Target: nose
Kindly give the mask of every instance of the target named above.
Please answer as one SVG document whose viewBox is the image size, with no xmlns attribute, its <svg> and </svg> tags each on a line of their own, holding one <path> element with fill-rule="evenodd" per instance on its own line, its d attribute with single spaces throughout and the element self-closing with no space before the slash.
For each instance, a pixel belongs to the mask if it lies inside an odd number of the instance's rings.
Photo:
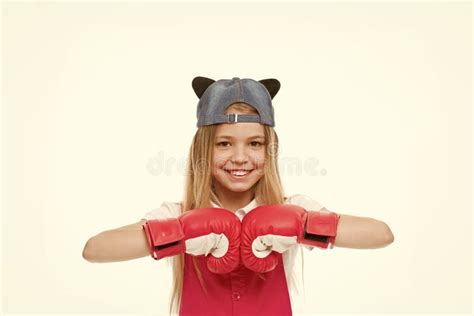
<svg viewBox="0 0 474 316">
<path fill-rule="evenodd" d="M 246 149 L 242 146 L 237 146 L 233 147 L 235 148 L 232 154 L 231 160 L 233 163 L 240 164 L 246 163 L 248 160 L 248 156 L 246 152 Z"/>
</svg>

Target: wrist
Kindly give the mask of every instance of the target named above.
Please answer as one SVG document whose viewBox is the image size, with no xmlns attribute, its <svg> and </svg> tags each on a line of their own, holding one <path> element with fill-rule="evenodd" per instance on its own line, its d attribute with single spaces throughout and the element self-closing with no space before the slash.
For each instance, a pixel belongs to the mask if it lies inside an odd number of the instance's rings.
<svg viewBox="0 0 474 316">
<path fill-rule="evenodd" d="M 337 232 L 337 228 L 340 216 L 333 212 L 328 211 L 328 210 L 324 208 L 319 211 L 308 211 L 307 213 L 304 230 L 303 237 L 300 243 L 325 249 L 328 248 L 333 249 Z"/>
<path fill-rule="evenodd" d="M 168 218 L 170 219 L 156 220 L 148 220 L 143 226 L 147 239 L 151 256 L 156 260 L 166 257 L 176 255 L 185 251 L 184 233 L 183 233 L 180 222 L 177 218 Z"/>
</svg>

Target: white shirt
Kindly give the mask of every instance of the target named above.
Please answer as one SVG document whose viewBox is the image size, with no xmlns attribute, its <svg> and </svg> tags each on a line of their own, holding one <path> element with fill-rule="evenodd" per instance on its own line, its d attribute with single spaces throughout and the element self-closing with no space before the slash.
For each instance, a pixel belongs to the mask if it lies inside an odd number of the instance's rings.
<svg viewBox="0 0 474 316">
<path fill-rule="evenodd" d="M 159 208 L 153 209 L 145 214 L 142 219 L 147 220 L 156 219 L 175 218 L 181 215 L 181 204 L 178 202 L 169 202 L 165 201 Z M 288 285 L 290 284 L 297 252 L 300 246 L 309 250 L 313 250 L 313 247 L 298 244 L 281 254 L 283 258 L 285 273 Z M 323 207 L 321 204 L 305 195 L 298 194 L 288 197 L 284 204 L 291 204 L 300 206 L 309 211 L 320 211 Z M 254 198 L 249 204 L 235 211 L 236 216 L 242 221 L 243 217 L 251 210 L 258 206 L 257 202 Z M 213 207 L 220 207 L 212 202 Z"/>
</svg>

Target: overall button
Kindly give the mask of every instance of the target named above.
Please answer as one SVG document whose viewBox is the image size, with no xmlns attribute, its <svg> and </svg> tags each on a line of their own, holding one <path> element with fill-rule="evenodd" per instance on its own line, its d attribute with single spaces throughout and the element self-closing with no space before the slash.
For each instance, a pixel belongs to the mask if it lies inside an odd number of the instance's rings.
<svg viewBox="0 0 474 316">
<path fill-rule="evenodd" d="M 237 300 L 241 299 L 239 298 L 241 297 L 239 292 L 233 292 L 232 295 L 233 300 L 237 301 Z"/>
</svg>

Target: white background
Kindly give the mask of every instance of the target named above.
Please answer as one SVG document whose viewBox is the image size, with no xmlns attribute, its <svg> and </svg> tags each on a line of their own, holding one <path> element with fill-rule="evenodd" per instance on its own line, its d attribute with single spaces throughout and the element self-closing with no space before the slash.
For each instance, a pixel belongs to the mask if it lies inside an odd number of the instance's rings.
<svg viewBox="0 0 474 316">
<path fill-rule="evenodd" d="M 388 223 L 396 241 L 385 249 L 365 250 L 339 248 L 304 253 L 305 298 L 298 296 L 293 306 L 294 313 L 471 313 L 472 277 L 471 156 L 471 3 L 358 3 L 174 3 L 17 3 L 3 3 L 2 18 L 2 313 L 129 313 L 161 315 L 167 313 L 172 271 L 165 263 L 146 258 L 117 263 L 91 264 L 81 257 L 86 240 L 99 232 L 137 222 L 144 213 L 166 201 L 180 201 L 184 184 L 184 163 L 195 131 L 197 98 L 190 85 L 195 75 L 219 79 L 236 77 L 258 79 L 277 78 L 283 85 L 274 99 L 276 128 L 281 144 L 280 169 L 286 194 L 305 193 L 332 211 L 358 216 L 371 217 Z M 301 263 L 296 271 L 301 280 Z"/>
</svg>

